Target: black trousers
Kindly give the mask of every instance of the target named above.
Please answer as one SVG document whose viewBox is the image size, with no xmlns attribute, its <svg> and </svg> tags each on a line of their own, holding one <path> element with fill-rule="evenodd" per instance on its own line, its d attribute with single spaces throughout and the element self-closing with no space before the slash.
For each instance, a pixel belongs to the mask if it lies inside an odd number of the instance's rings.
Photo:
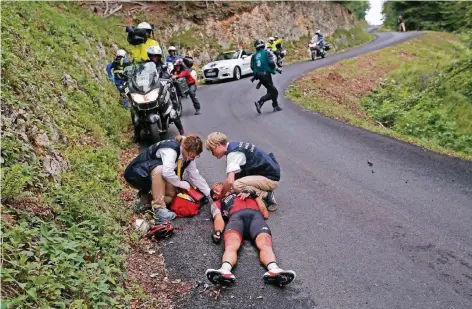
<svg viewBox="0 0 472 309">
<path fill-rule="evenodd" d="M 277 97 L 278 99 L 278 91 L 274 85 L 272 79 L 272 74 L 268 73 L 265 74 L 257 74 L 256 78 L 257 77 L 261 83 L 267 90 L 267 94 L 261 97 L 259 101 L 262 104 L 267 101 L 272 100 L 272 106 L 274 107 L 278 106 Z"/>
</svg>

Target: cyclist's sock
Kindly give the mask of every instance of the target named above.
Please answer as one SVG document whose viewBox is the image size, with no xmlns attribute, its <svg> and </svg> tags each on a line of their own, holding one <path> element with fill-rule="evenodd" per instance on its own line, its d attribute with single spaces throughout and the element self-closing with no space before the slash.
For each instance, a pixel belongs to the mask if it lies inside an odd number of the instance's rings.
<svg viewBox="0 0 472 309">
<path fill-rule="evenodd" d="M 270 271 L 276 269 L 280 268 L 279 267 L 276 263 L 277 262 L 271 262 L 267 264 L 266 268 Z"/>
<path fill-rule="evenodd" d="M 225 261 L 225 263 L 224 261 L 221 267 L 221 269 L 225 270 L 229 272 L 231 272 L 232 268 L 232 267 L 231 263 Z"/>
</svg>

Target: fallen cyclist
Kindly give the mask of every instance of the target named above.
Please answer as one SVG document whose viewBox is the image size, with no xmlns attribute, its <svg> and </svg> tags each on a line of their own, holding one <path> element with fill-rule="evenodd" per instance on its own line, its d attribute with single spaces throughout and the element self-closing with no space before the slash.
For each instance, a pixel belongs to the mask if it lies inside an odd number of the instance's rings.
<svg viewBox="0 0 472 309">
<path fill-rule="evenodd" d="M 260 199 L 256 199 L 257 195 L 254 190 L 245 190 L 238 194 L 233 193 L 222 197 L 223 183 L 217 183 L 212 186 L 211 196 L 216 202 L 211 203 L 211 211 L 214 222 L 214 230 L 212 234 L 212 238 L 215 243 L 219 243 L 224 229 L 224 238 L 225 248 L 222 260 L 222 266 L 218 269 L 207 269 L 206 274 L 207 278 L 214 284 L 231 284 L 235 282 L 235 277 L 231 271 L 233 267 L 237 262 L 237 252 L 241 245 L 244 237 L 254 242 L 257 247 L 260 251 L 260 261 L 267 268 L 267 272 L 262 276 L 265 283 L 280 285 L 284 285 L 288 284 L 294 280 L 296 276 L 295 272 L 291 270 L 283 270 L 277 265 L 275 256 L 272 246 L 272 239 L 271 232 L 265 220 L 269 215 L 264 204 Z M 226 229 L 223 215 L 227 220 Z"/>
</svg>

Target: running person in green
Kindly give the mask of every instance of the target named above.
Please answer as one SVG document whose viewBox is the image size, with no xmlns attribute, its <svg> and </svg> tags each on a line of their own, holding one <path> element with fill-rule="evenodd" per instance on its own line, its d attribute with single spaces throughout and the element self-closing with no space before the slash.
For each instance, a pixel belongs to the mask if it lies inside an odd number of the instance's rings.
<svg viewBox="0 0 472 309">
<path fill-rule="evenodd" d="M 260 115 L 262 105 L 267 101 L 272 100 L 273 111 L 281 111 L 282 109 L 278 104 L 277 99 L 278 95 L 278 91 L 274 85 L 272 79 L 272 74 L 276 74 L 276 57 L 271 51 L 266 49 L 265 46 L 266 46 L 264 41 L 259 39 L 255 41 L 254 45 L 256 49 L 256 53 L 252 56 L 251 63 L 251 68 L 253 72 L 255 79 L 258 79 L 263 86 L 267 89 L 267 94 L 261 97 L 260 100 L 255 102 L 256 110 Z"/>
</svg>

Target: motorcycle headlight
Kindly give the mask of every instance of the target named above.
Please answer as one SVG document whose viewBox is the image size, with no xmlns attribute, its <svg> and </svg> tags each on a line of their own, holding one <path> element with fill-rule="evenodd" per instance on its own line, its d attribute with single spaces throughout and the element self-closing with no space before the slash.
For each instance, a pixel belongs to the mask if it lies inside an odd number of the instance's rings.
<svg viewBox="0 0 472 309">
<path fill-rule="evenodd" d="M 158 98 L 159 92 L 159 88 L 157 88 L 153 90 L 147 94 L 145 96 L 148 102 L 150 101 L 154 101 Z"/>
<path fill-rule="evenodd" d="M 135 94 L 131 94 L 133 101 L 139 104 L 151 102 L 156 100 L 159 94 L 159 88 L 157 88 L 153 90 L 145 95 Z"/>
<path fill-rule="evenodd" d="M 132 92 L 131 97 L 133 100 L 135 102 L 139 104 L 141 103 L 145 103 L 145 96 L 139 94 L 133 93 Z"/>
</svg>

